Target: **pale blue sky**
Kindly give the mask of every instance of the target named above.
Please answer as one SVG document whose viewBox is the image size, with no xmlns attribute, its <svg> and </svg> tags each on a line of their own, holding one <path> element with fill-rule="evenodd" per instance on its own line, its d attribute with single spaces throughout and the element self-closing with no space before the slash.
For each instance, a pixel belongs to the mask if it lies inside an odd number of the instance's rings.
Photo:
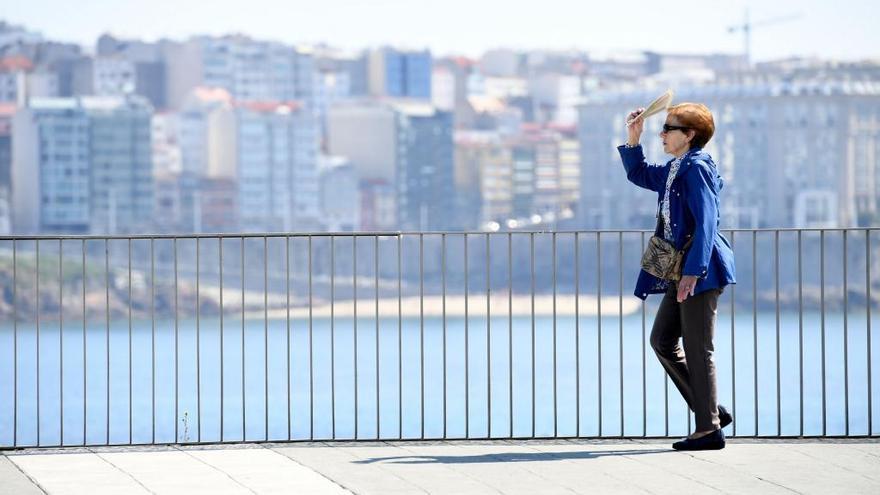
<svg viewBox="0 0 880 495">
<path fill-rule="evenodd" d="M 343 0 L 208 0 L 0 0 L 0 18 L 41 31 L 46 37 L 92 45 L 99 34 L 108 31 L 120 36 L 153 40 L 163 37 L 181 39 L 190 35 L 241 32 L 257 37 L 292 42 L 323 42 L 347 48 L 391 44 L 418 47 L 428 46 L 438 54 L 456 53 L 474 55 L 493 47 L 530 48 L 649 49 L 667 52 L 718 52 L 733 53 L 742 51 L 742 36 L 727 33 L 727 26 L 741 21 L 747 6 L 754 21 L 800 13 L 800 19 L 756 29 L 753 35 L 753 56 L 757 61 L 799 54 L 841 59 L 880 58 L 880 5 L 876 0 L 780 0 L 772 2 L 755 0 L 590 2 L 582 0 L 387 0 L 365 1 Z"/>
</svg>

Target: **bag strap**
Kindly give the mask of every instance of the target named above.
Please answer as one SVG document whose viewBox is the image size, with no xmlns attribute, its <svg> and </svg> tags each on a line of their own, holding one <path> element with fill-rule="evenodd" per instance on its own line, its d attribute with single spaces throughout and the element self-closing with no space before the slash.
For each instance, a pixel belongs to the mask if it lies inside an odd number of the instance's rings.
<svg viewBox="0 0 880 495">
<path fill-rule="evenodd" d="M 659 230 L 662 234 L 664 224 L 662 215 L 658 208 L 656 228 L 655 226 L 655 232 Z M 680 251 L 684 252 L 690 247 L 693 241 L 693 235 L 691 235 L 683 246 Z"/>
<path fill-rule="evenodd" d="M 659 203 L 656 214 L 656 216 L 655 233 L 659 231 L 662 235 L 664 228 L 663 230 L 663 225 L 662 214 L 660 209 L 661 207 Z"/>
<path fill-rule="evenodd" d="M 693 235 L 691 235 L 682 248 L 681 251 L 685 251 L 690 247 L 693 242 Z"/>
</svg>

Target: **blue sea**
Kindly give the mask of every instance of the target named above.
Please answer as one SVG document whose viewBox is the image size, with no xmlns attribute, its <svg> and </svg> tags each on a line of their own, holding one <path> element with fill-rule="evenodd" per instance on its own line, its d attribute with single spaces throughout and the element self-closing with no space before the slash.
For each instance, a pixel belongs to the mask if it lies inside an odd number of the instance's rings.
<svg viewBox="0 0 880 495">
<path fill-rule="evenodd" d="M 15 328 L 9 321 L 0 325 L 0 446 L 102 444 L 324 439 L 600 436 L 684 436 L 693 422 L 675 387 L 668 381 L 647 342 L 653 315 L 651 311 L 619 317 L 506 317 L 447 318 L 379 318 L 370 317 L 348 318 L 245 319 L 233 314 L 219 318 L 143 321 L 89 321 L 65 320 L 62 333 L 56 320 L 41 322 L 37 354 L 37 329 L 33 323 L 17 325 L 17 356 L 14 351 Z M 812 311 L 775 313 L 736 312 L 734 334 L 729 311 L 719 313 L 715 339 L 719 402 L 735 411 L 735 435 L 864 435 L 869 433 L 869 397 L 873 397 L 873 434 L 878 424 L 878 320 L 873 314 L 871 349 L 865 310 L 847 314 L 845 341 L 843 312 L 827 312 L 824 318 L 824 375 L 822 314 Z"/>
</svg>

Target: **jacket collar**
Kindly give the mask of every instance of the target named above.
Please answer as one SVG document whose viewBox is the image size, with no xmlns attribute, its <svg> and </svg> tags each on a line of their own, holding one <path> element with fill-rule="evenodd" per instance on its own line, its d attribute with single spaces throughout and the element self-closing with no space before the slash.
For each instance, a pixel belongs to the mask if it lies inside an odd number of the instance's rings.
<svg viewBox="0 0 880 495">
<path fill-rule="evenodd" d="M 679 177 L 691 167 L 694 159 L 700 157 L 706 153 L 700 148 L 690 148 L 682 157 L 676 175 L 676 179 Z M 674 159 L 669 162 L 670 163 L 676 159 Z"/>
</svg>

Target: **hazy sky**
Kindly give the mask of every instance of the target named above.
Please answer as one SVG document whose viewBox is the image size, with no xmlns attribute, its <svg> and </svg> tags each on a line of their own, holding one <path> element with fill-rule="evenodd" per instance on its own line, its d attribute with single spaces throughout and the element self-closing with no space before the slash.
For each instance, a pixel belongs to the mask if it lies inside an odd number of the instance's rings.
<svg viewBox="0 0 880 495">
<path fill-rule="evenodd" d="M 754 28 L 752 54 L 757 61 L 800 54 L 843 59 L 880 58 L 880 4 L 875 0 L 779 0 L 772 2 L 753 0 L 620 1 L 552 0 L 386 0 L 366 1 L 344 0 L 112 0 L 0 0 L 0 18 L 40 31 L 48 38 L 92 45 L 98 35 L 107 31 L 120 36 L 153 40 L 163 37 L 181 39 L 193 34 L 220 34 L 237 31 L 261 38 L 292 42 L 322 42 L 350 48 L 388 44 L 431 48 L 438 54 L 455 53 L 473 55 L 495 47 L 526 48 L 647 49 L 668 52 L 713 52 L 736 53 L 742 51 L 742 34 L 728 34 L 727 26 L 742 22 L 747 6 L 753 22 L 798 14 L 797 20 Z"/>
</svg>

